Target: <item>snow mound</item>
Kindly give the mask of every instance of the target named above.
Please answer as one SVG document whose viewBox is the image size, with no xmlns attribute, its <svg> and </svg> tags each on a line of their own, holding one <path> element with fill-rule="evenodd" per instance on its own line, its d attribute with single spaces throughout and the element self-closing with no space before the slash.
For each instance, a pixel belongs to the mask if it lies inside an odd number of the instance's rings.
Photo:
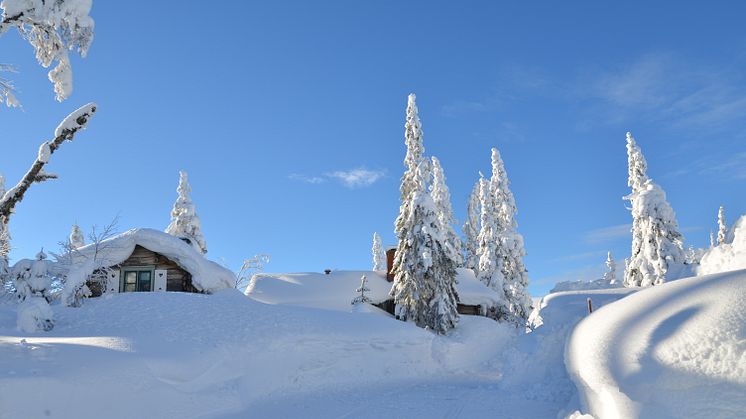
<svg viewBox="0 0 746 419">
<path fill-rule="evenodd" d="M 704 275 L 737 270 L 746 269 L 746 215 L 740 217 L 727 234 L 726 242 L 708 250 L 702 257 L 697 272 L 698 275 Z"/>
<path fill-rule="evenodd" d="M 569 372 L 579 390 L 583 410 L 599 418 L 652 418 L 675 417 L 700 418 L 722 417 L 733 418 L 742 417 L 746 409 L 746 294 L 746 270 L 684 279 L 643 290 L 620 301 L 604 307 L 582 321 L 574 330 L 566 346 L 565 361 Z"/>
<path fill-rule="evenodd" d="M 499 378 L 499 371 L 487 361 L 505 351 L 514 329 L 485 318 L 467 317 L 452 336 L 439 336 L 408 323 L 367 312 L 355 313 L 261 304 L 232 289 L 210 295 L 183 293 L 122 293 L 91 300 L 80 308 L 58 307 L 56 328 L 46 333 L 21 334 L 14 328 L 12 306 L 0 306 L 0 406 L 6 418 L 114 418 L 155 417 L 161 418 L 280 417 L 277 406 L 264 414 L 253 413 L 253 405 L 271 403 L 288 407 L 287 399 L 301 399 L 285 417 L 370 417 L 381 409 L 401 418 L 403 405 L 391 405 L 391 392 L 412 388 L 414 382 L 424 386 L 422 393 L 398 398 L 407 406 L 422 405 L 422 395 L 438 405 L 438 409 L 467 405 L 474 389 L 484 389 L 480 377 Z M 476 416 L 485 416 L 487 411 L 505 403 L 506 397 L 479 408 Z M 349 403 L 348 397 L 363 397 L 368 409 L 348 414 L 362 406 Z M 551 416 L 552 406 L 544 406 L 534 417 Z M 120 400 L 123 394 L 137 403 L 118 403 L 112 409 L 112 401 Z M 305 406 L 321 400 L 311 412 Z M 438 390 L 437 396 L 426 390 L 435 386 Z M 416 409 L 403 416 L 417 417 Z"/>
<path fill-rule="evenodd" d="M 367 284 L 371 291 L 365 294 L 375 303 L 380 303 L 389 299 L 392 283 L 387 281 L 384 271 L 333 271 L 328 275 L 321 273 L 260 273 L 253 276 L 244 294 L 263 303 L 290 305 L 333 310 L 350 311 L 350 301 L 356 296 L 355 290 L 359 287 L 361 276 L 365 275 L 368 280 Z M 491 306 L 496 304 L 500 297 L 496 292 L 477 280 L 472 271 L 467 269 L 457 269 L 457 289 L 459 300 L 462 304 Z"/>
<path fill-rule="evenodd" d="M 97 244 L 92 244 L 76 249 L 71 259 L 75 261 L 67 275 L 67 280 L 62 295 L 63 301 L 67 303 L 74 299 L 74 295 L 80 287 L 84 285 L 87 277 L 97 268 L 103 266 L 113 266 L 123 262 L 131 255 L 137 245 L 162 255 L 169 259 L 191 274 L 193 284 L 198 290 L 209 293 L 228 288 L 233 288 L 235 283 L 235 275 L 229 270 L 214 262 L 208 260 L 193 247 L 184 241 L 169 234 L 157 230 L 156 229 L 133 229 Z"/>
</svg>

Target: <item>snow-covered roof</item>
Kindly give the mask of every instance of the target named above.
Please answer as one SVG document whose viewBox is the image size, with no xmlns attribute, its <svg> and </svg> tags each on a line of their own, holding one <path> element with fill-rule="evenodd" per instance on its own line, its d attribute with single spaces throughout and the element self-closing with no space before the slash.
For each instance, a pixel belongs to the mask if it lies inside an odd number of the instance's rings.
<svg viewBox="0 0 746 419">
<path fill-rule="evenodd" d="M 71 257 L 74 261 L 67 276 L 67 283 L 63 296 L 67 296 L 75 291 L 96 268 L 102 266 L 114 266 L 127 260 L 132 254 L 137 245 L 162 255 L 166 257 L 191 274 L 193 284 L 198 290 L 210 293 L 223 289 L 235 287 L 235 276 L 231 271 L 214 262 L 208 260 L 192 246 L 177 237 L 154 229 L 138 228 L 126 232 L 96 244 L 92 244 L 76 249 Z"/>
<path fill-rule="evenodd" d="M 333 271 L 328 275 L 321 273 L 262 273 L 253 275 L 245 294 L 255 300 L 266 303 L 349 311 L 351 300 L 358 294 L 354 291 L 360 286 L 361 276 L 366 275 L 370 292 L 366 293 L 373 303 L 380 303 L 390 298 L 389 294 L 392 284 L 386 280 L 385 271 Z M 461 304 L 491 306 L 499 302 L 499 295 L 476 279 L 472 271 L 467 269 L 458 269 L 457 290 Z"/>
</svg>

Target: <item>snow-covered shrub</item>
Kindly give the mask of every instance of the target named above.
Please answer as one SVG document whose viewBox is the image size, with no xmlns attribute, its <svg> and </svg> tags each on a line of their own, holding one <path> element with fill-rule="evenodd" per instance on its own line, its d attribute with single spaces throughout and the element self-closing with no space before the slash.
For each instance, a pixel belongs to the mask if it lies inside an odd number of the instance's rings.
<svg viewBox="0 0 746 419">
<path fill-rule="evenodd" d="M 18 329 L 24 332 L 31 333 L 42 331 L 50 331 L 54 326 L 54 317 L 52 309 L 44 298 L 33 296 L 25 299 L 18 307 L 17 314 L 17 325 Z"/>
<path fill-rule="evenodd" d="M 50 302 L 52 298 L 52 284 L 56 277 L 52 274 L 54 262 L 47 259 L 47 255 L 42 250 L 36 256 L 35 260 L 22 259 L 13 266 L 11 274 L 12 279 L 14 280 L 17 297 L 21 301 L 31 297 L 41 297 Z"/>
<path fill-rule="evenodd" d="M 360 286 L 355 291 L 359 294 L 352 300 L 351 304 L 353 305 L 367 303 L 371 303 L 371 299 L 364 293 L 371 291 L 367 286 L 367 279 L 364 274 L 361 278 L 361 282 Z"/>
</svg>

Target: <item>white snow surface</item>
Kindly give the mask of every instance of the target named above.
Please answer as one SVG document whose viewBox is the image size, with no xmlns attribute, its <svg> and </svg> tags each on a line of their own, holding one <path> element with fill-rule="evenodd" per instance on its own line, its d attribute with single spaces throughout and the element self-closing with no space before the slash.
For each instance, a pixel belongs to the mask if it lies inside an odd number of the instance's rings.
<svg viewBox="0 0 746 419">
<path fill-rule="evenodd" d="M 269 304 L 278 304 L 334 310 L 349 311 L 351 301 L 356 295 L 355 289 L 360 286 L 360 277 L 366 275 L 370 291 L 367 295 L 375 304 L 388 300 L 392 284 L 386 280 L 384 271 L 333 271 L 328 275 L 321 273 L 260 273 L 253 276 L 245 292 L 250 298 Z M 476 279 L 472 271 L 467 269 L 457 269 L 457 290 L 461 304 L 492 306 L 498 301 L 499 295 Z"/>
<path fill-rule="evenodd" d="M 126 260 L 132 253 L 137 245 L 162 255 L 174 262 L 192 275 L 192 283 L 198 290 L 210 293 L 227 288 L 233 288 L 235 283 L 235 276 L 231 271 L 216 263 L 208 260 L 192 246 L 180 239 L 164 232 L 152 229 L 141 228 L 133 229 L 97 244 L 92 244 L 76 249 L 72 259 L 80 262 L 74 263 L 67 275 L 66 285 L 62 295 L 63 301 L 69 301 L 77 288 L 85 283 L 87 277 L 97 268 L 103 266 L 114 266 Z M 98 255 L 94 256 L 98 250 Z"/>
<path fill-rule="evenodd" d="M 146 417 L 170 418 L 323 417 L 490 417 L 501 411 L 502 417 L 532 418 L 553 417 L 567 402 L 567 398 L 543 397 L 551 393 L 541 389 L 533 394 L 503 390 L 499 384 L 505 368 L 504 354 L 514 351 L 518 341 L 528 335 L 517 336 L 515 328 L 482 317 L 466 316 L 448 336 L 441 336 L 394 319 L 365 304 L 355 313 L 265 304 L 253 300 L 234 290 L 225 290 L 211 295 L 183 293 L 121 293 L 90 300 L 78 309 L 55 304 L 56 327 L 48 333 L 19 333 L 15 327 L 14 304 L 0 304 L 0 404 L 4 418 L 123 418 Z M 553 385 L 557 383 L 541 379 L 536 386 Z"/>
<path fill-rule="evenodd" d="M 746 413 L 746 270 L 684 279 L 649 288 L 602 308 L 583 320 L 574 330 L 566 348 L 565 360 L 569 371 L 579 390 L 583 410 L 597 418 L 742 418 Z"/>
</svg>

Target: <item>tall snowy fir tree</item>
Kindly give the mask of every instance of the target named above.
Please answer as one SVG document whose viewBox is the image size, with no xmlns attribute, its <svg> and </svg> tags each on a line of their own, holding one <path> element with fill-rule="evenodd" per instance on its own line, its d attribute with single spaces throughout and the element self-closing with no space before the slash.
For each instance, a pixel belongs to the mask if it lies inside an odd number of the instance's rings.
<svg viewBox="0 0 746 419">
<path fill-rule="evenodd" d="M 71 229 L 70 238 L 69 236 L 69 241 L 71 248 L 76 249 L 85 246 L 85 239 L 83 234 L 80 228 L 77 224 L 74 224 Z"/>
<path fill-rule="evenodd" d="M 611 251 L 607 252 L 607 259 L 605 263 L 608 270 L 604 273 L 603 278 L 608 284 L 613 285 L 617 283 L 616 274 L 616 264 Z"/>
<path fill-rule="evenodd" d="M 443 230 L 444 243 L 449 256 L 457 267 L 462 267 L 464 263 L 463 250 L 463 245 L 454 228 L 456 221 L 453 212 L 449 189 L 446 184 L 445 175 L 439 160 L 434 155 L 431 159 L 432 165 L 432 184 L 430 188 L 430 194 L 435 204 L 438 218 L 440 225 Z"/>
<path fill-rule="evenodd" d="M 478 237 L 480 230 L 480 213 L 481 213 L 479 196 L 480 190 L 480 184 L 478 180 L 471 192 L 467 206 L 467 211 L 466 220 L 462 228 L 462 231 L 466 239 L 464 246 L 465 254 L 465 258 L 464 267 L 472 270 L 476 272 L 478 264 L 479 258 L 477 254 L 478 244 Z"/>
<path fill-rule="evenodd" d="M 720 205 L 718 213 L 718 225 L 717 244 L 718 246 L 726 242 L 727 232 L 724 210 L 723 206 Z"/>
<path fill-rule="evenodd" d="M 494 197 L 494 211 L 497 218 L 499 227 L 498 236 L 497 256 L 503 278 L 503 288 L 508 304 L 510 315 L 509 320 L 520 326 L 525 324 L 532 309 L 532 300 L 528 292 L 528 277 L 523 258 L 526 254 L 524 246 L 523 236 L 517 232 L 517 224 L 515 217 L 517 210 L 514 197 L 509 187 L 509 182 L 503 161 L 497 149 L 492 148 L 492 176 L 490 180 L 490 191 Z"/>
<path fill-rule="evenodd" d="M 439 334 L 445 334 L 458 323 L 456 280 L 456 265 L 449 256 L 444 244 L 443 229 L 438 218 L 436 206 L 429 193 L 427 183 L 431 176 L 429 161 L 423 157 L 424 151 L 421 126 L 417 112 L 414 94 L 410 94 L 408 100 L 405 128 L 405 143 L 407 150 L 404 162 L 406 168 L 400 189 L 402 202 L 395 226 L 398 242 L 393 268 L 394 282 L 390 293 L 396 306 L 396 314 L 399 319 L 413 322 L 420 327 L 428 328 Z"/>
<path fill-rule="evenodd" d="M 4 217 L 0 216 L 0 295 L 4 290 L 4 285 L 8 282 L 9 268 L 9 254 L 11 249 L 10 242 L 10 235 L 8 230 L 7 221 Z M 6 191 L 5 188 L 5 177 L 0 173 L 0 198 L 2 198 Z"/>
<path fill-rule="evenodd" d="M 667 274 L 671 267 L 683 264 L 686 260 L 683 248 L 683 236 L 680 234 L 674 212 L 666 199 L 665 192 L 646 175 L 647 164 L 631 133 L 627 133 L 627 147 L 629 168 L 628 186 L 632 188 L 632 193 L 624 198 L 632 203 L 632 243 L 631 256 L 626 262 L 624 281 L 625 287 L 636 287 L 657 285 L 665 282 Z"/>
<path fill-rule="evenodd" d="M 172 235 L 186 240 L 194 247 L 203 254 L 207 254 L 207 248 L 205 240 L 201 230 L 201 224 L 194 205 L 189 195 L 191 188 L 188 182 L 188 174 L 184 171 L 179 172 L 180 177 L 177 189 L 178 197 L 171 212 L 171 222 L 165 231 Z"/>
<path fill-rule="evenodd" d="M 492 289 L 501 297 L 493 313 L 487 314 L 498 320 L 507 318 L 510 312 L 504 290 L 504 278 L 502 272 L 502 259 L 498 256 L 499 236 L 503 228 L 500 224 L 500 220 L 495 211 L 496 203 L 488 181 L 480 176 L 479 185 L 479 193 L 481 213 L 480 218 L 481 227 L 477 239 L 478 245 L 476 254 L 478 259 L 476 278 Z"/>
<path fill-rule="evenodd" d="M 426 180 L 429 176 L 428 162 L 423 160 L 416 171 L 409 198 L 402 206 L 404 215 L 397 220 L 397 229 L 404 234 L 400 237 L 393 268 L 394 278 L 391 294 L 396 305 L 396 315 L 401 320 L 412 321 L 421 327 L 430 329 L 440 334 L 444 334 L 457 325 L 458 319 L 457 307 L 458 297 L 455 287 L 456 281 L 456 266 L 445 246 L 445 238 L 437 214 L 436 206 L 426 188 Z"/>
<path fill-rule="evenodd" d="M 405 134 L 406 155 L 404 162 L 406 169 L 402 177 L 400 189 L 400 198 L 402 202 L 407 200 L 414 186 L 415 173 L 423 158 L 424 151 L 422 126 L 418 114 L 418 109 L 416 103 L 416 95 L 413 93 L 408 96 L 408 103 L 406 111 Z"/>
<path fill-rule="evenodd" d="M 374 232 L 373 237 L 372 253 L 373 259 L 373 271 L 379 271 L 386 270 L 386 256 L 383 248 L 381 239 L 380 235 L 376 232 Z"/>
</svg>

